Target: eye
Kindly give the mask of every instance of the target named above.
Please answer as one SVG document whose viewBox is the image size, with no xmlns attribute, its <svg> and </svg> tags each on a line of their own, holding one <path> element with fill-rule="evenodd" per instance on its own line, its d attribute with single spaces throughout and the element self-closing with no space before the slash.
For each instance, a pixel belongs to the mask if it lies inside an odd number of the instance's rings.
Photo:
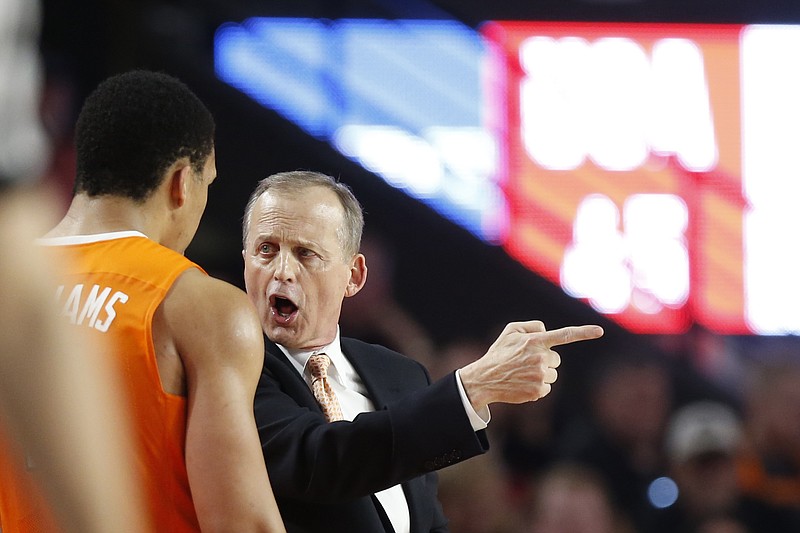
<svg viewBox="0 0 800 533">
<path fill-rule="evenodd" d="M 316 255 L 313 251 L 306 248 L 300 248 L 298 251 L 298 255 L 303 258 L 308 258 L 312 257 Z"/>
<path fill-rule="evenodd" d="M 268 243 L 261 243 L 258 247 L 258 253 L 261 254 L 268 255 L 274 252 L 275 248 L 272 244 Z"/>
</svg>

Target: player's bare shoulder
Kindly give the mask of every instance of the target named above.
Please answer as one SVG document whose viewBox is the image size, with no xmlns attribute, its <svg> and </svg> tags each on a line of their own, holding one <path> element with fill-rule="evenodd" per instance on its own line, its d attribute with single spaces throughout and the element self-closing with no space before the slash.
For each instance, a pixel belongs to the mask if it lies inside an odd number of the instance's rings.
<svg viewBox="0 0 800 533">
<path fill-rule="evenodd" d="M 178 278 L 163 303 L 163 315 L 175 337 L 176 346 L 182 357 L 224 358 L 230 363 L 237 358 L 263 358 L 263 333 L 254 307 L 244 291 L 227 282 L 204 274 L 196 269 L 189 269 Z"/>
</svg>

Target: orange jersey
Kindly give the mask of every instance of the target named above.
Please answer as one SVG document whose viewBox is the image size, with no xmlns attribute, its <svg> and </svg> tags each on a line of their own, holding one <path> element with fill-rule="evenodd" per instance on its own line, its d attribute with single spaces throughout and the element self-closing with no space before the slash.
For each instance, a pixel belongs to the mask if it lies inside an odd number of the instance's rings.
<svg viewBox="0 0 800 533">
<path fill-rule="evenodd" d="M 155 530 L 176 533 L 200 531 L 189 487 L 184 454 L 187 417 L 187 398 L 164 392 L 160 379 L 152 336 L 152 322 L 154 314 L 175 281 L 186 270 L 199 267 L 183 256 L 148 239 L 140 233 L 131 231 L 99 235 L 44 239 L 40 241 L 57 262 L 68 253 L 67 272 L 57 290 L 56 301 L 62 316 L 76 326 L 103 337 L 105 344 L 114 348 L 112 354 L 121 374 L 121 388 L 125 393 L 133 423 L 138 468 Z M 39 514 L 42 522 L 48 521 L 35 499 L 29 499 L 21 479 L 11 486 L 4 472 L 0 482 L 0 516 L 4 532 L 51 531 L 29 522 Z"/>
</svg>

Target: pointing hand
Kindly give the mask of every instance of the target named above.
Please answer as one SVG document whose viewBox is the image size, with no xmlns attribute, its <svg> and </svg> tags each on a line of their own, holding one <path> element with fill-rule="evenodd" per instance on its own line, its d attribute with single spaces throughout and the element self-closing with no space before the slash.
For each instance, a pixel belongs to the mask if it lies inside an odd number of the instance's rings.
<svg viewBox="0 0 800 533">
<path fill-rule="evenodd" d="M 561 362 L 560 356 L 551 347 L 602 337 L 604 329 L 595 325 L 570 326 L 548 331 L 541 321 L 509 323 L 484 356 L 460 370 L 461 381 L 474 408 L 479 411 L 491 403 L 521 403 L 538 400 L 550 393 L 552 384 L 557 380 L 557 369 Z"/>
</svg>

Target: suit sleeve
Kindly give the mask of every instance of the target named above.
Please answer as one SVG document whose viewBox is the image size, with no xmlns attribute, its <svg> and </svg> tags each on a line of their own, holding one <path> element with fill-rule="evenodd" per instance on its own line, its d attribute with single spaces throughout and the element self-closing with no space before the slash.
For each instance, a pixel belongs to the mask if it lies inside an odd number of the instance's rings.
<svg viewBox="0 0 800 533">
<path fill-rule="evenodd" d="M 423 366 L 411 360 L 400 370 L 403 383 L 415 383 L 415 389 L 380 410 L 361 414 L 351 422 L 327 423 L 319 411 L 296 400 L 298 392 L 291 388 L 304 386 L 285 364 L 268 354 L 255 399 L 255 416 L 272 485 L 277 497 L 325 503 L 333 503 L 367 495 L 482 453 L 489 449 L 484 431 L 475 433 L 471 427 L 458 392 L 454 373 L 432 384 Z"/>
</svg>

